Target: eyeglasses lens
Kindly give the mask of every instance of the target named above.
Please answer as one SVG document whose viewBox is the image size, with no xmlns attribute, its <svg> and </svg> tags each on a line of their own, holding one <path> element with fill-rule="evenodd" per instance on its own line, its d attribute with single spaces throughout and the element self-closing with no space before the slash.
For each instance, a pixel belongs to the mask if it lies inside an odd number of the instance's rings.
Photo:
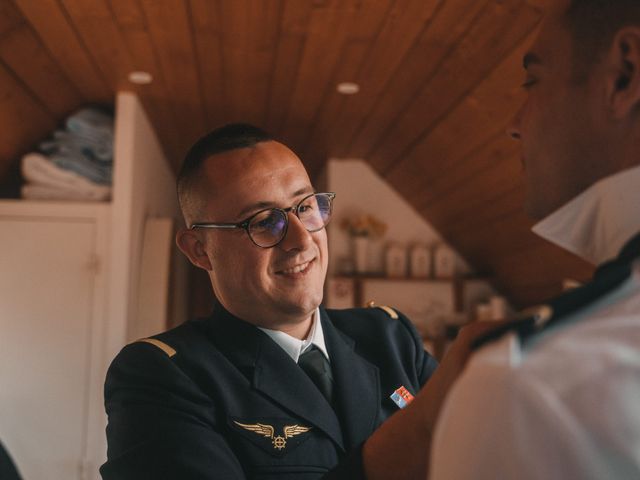
<svg viewBox="0 0 640 480">
<path fill-rule="evenodd" d="M 330 197 L 323 194 L 317 194 L 304 199 L 303 201 L 298 207 L 297 214 L 303 224 L 308 231 L 313 232 L 320 230 L 327 224 L 330 217 L 331 211 Z"/>
<path fill-rule="evenodd" d="M 280 210 L 273 209 L 261 212 L 253 218 L 248 228 L 250 236 L 256 244 L 262 247 L 266 247 L 273 246 L 281 240 L 286 227 L 287 221 L 285 213 Z"/>
<path fill-rule="evenodd" d="M 254 242 L 261 247 L 270 247 L 276 245 L 283 238 L 287 225 L 287 215 L 284 210 L 276 209 L 271 209 L 258 213 L 250 222 L 248 228 L 248 232 Z M 324 194 L 315 194 L 306 198 L 298 205 L 296 213 L 301 222 L 309 232 L 319 231 L 327 225 L 331 216 L 331 196 Z"/>
</svg>

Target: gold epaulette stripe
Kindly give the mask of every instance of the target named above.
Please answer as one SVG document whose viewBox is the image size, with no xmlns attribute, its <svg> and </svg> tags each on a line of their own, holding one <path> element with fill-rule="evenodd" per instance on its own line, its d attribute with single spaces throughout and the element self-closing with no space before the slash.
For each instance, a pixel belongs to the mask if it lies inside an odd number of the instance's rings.
<svg viewBox="0 0 640 480">
<path fill-rule="evenodd" d="M 151 338 L 144 338 L 136 341 L 141 342 L 145 342 L 151 344 L 155 346 L 161 350 L 170 357 L 174 356 L 177 353 L 176 350 L 171 347 L 167 344 L 159 340 Z"/>
<path fill-rule="evenodd" d="M 392 319 L 398 319 L 399 317 L 396 311 L 390 307 L 386 306 L 377 306 L 377 308 L 379 308 L 386 312 Z"/>
<path fill-rule="evenodd" d="M 375 305 L 375 301 L 370 301 L 368 302 L 367 303 L 367 307 L 372 308 L 378 308 L 384 311 L 393 319 L 398 319 L 399 317 L 396 311 L 392 308 L 388 306 L 379 305 Z"/>
</svg>

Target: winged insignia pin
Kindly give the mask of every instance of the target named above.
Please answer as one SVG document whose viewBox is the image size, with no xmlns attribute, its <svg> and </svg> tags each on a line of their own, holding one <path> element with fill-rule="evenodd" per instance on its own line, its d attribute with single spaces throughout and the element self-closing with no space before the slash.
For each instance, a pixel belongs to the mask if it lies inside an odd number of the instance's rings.
<svg viewBox="0 0 640 480">
<path fill-rule="evenodd" d="M 273 426 L 259 423 L 253 424 L 244 424 L 234 420 L 234 423 L 243 428 L 266 438 L 270 438 L 275 449 L 280 450 L 284 449 L 286 446 L 286 439 L 308 432 L 313 427 L 308 427 L 296 424 L 294 425 L 287 425 L 283 427 L 283 432 L 284 436 L 279 435 L 275 435 L 275 430 Z"/>
</svg>

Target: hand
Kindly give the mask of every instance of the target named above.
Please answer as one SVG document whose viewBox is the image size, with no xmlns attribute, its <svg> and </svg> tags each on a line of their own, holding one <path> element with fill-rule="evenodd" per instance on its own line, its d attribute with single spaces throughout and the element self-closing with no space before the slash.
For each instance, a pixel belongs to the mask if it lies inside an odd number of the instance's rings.
<svg viewBox="0 0 640 480">
<path fill-rule="evenodd" d="M 451 387 L 463 370 L 472 353 L 471 346 L 474 340 L 485 333 L 504 324 L 506 322 L 474 322 L 462 328 L 436 371 L 409 406 L 394 415 L 381 426 L 367 441 L 363 447 L 363 460 L 365 473 L 368 480 L 387 479 L 405 479 L 426 478 L 428 474 L 432 437 L 440 410 Z"/>
<path fill-rule="evenodd" d="M 438 375 L 443 378 L 439 387 L 444 398 L 450 387 L 462 372 L 473 352 L 471 346 L 476 339 L 490 331 L 500 327 L 510 321 L 493 321 L 473 322 L 461 328 L 455 340 L 449 348 L 440 365 L 429 383 Z"/>
</svg>

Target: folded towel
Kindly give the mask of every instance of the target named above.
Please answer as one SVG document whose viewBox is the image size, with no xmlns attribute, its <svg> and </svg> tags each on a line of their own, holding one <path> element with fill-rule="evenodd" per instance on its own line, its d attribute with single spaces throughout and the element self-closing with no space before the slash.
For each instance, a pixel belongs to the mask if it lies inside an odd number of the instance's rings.
<svg viewBox="0 0 640 480">
<path fill-rule="evenodd" d="M 99 186 L 92 192 L 85 191 L 81 192 L 43 185 L 33 184 L 26 184 L 21 187 L 21 196 L 26 199 L 41 200 L 61 200 L 84 201 L 105 201 L 109 199 L 111 194 L 111 187 Z"/>
<path fill-rule="evenodd" d="M 99 140 L 94 138 L 88 138 L 73 132 L 69 132 L 58 130 L 54 132 L 54 139 L 52 147 L 57 149 L 59 153 L 76 152 L 80 152 L 88 158 L 103 163 L 110 163 L 113 159 L 113 136 L 107 136 Z"/>
<path fill-rule="evenodd" d="M 76 112 L 67 118 L 66 123 L 67 130 L 88 139 L 92 139 L 95 141 L 100 142 L 107 138 L 113 140 L 114 122 L 111 116 L 98 110 L 91 108 L 84 108 Z"/>
<path fill-rule="evenodd" d="M 98 192 L 98 196 L 103 195 L 106 190 L 111 191 L 108 186 L 99 185 L 72 171 L 63 169 L 55 165 L 50 159 L 43 155 L 38 153 L 30 153 L 22 156 L 21 167 L 21 171 L 23 176 L 27 182 L 50 187 L 57 188 L 63 190 L 70 190 L 82 194 L 94 195 Z"/>
<path fill-rule="evenodd" d="M 98 184 L 107 185 L 111 183 L 112 177 L 112 165 L 101 165 L 88 159 L 84 155 L 68 153 L 66 154 L 54 154 L 49 157 L 52 162 L 60 168 L 74 172 Z"/>
</svg>

